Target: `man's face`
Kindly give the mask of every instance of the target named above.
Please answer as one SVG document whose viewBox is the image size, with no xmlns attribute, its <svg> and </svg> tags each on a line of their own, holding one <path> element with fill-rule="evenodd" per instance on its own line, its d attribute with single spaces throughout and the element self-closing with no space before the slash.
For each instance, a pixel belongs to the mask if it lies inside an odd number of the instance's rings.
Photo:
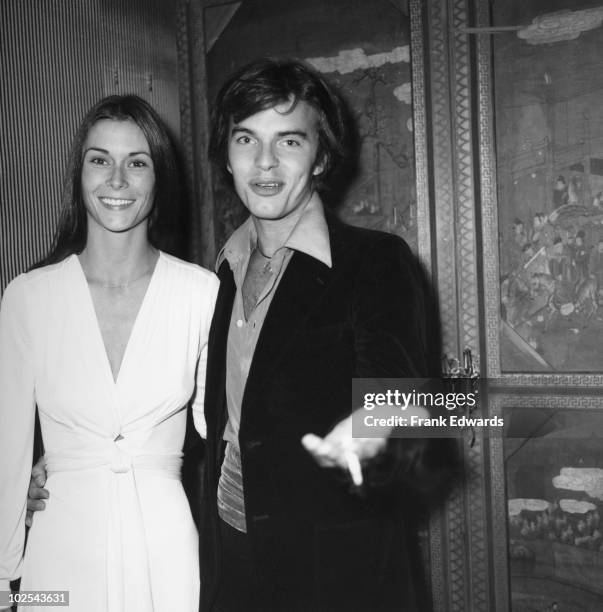
<svg viewBox="0 0 603 612">
<path fill-rule="evenodd" d="M 301 100 L 290 113 L 290 103 L 285 103 L 257 113 L 231 126 L 228 150 L 228 169 L 233 176 L 235 189 L 243 203 L 253 216 L 262 220 L 278 220 L 300 216 L 313 191 L 313 177 L 321 173 L 324 167 L 316 162 L 318 147 L 317 112 L 309 105 Z"/>
</svg>

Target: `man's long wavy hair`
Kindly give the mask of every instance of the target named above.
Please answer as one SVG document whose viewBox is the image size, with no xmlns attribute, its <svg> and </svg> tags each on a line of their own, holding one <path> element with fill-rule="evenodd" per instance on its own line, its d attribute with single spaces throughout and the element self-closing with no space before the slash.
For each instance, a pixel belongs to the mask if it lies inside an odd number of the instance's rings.
<svg viewBox="0 0 603 612">
<path fill-rule="evenodd" d="M 286 59 L 263 58 L 246 65 L 230 77 L 216 97 L 211 117 L 210 156 L 228 182 L 232 182 L 228 167 L 228 148 L 231 126 L 257 113 L 287 102 L 291 103 L 286 112 L 291 112 L 299 101 L 305 102 L 315 109 L 318 116 L 318 150 L 315 165 L 321 164 L 325 167 L 320 174 L 314 177 L 314 186 L 319 190 L 326 187 L 328 180 L 348 156 L 349 142 L 349 126 L 346 106 L 337 92 L 332 88 L 312 69 L 299 61 Z"/>
</svg>

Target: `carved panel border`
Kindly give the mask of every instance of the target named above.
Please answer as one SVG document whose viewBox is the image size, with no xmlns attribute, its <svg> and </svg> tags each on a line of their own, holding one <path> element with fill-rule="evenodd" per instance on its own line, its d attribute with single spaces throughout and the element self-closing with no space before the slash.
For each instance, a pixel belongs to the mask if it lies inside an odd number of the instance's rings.
<svg viewBox="0 0 603 612">
<path fill-rule="evenodd" d="M 471 0 L 433 0 L 426 3 L 411 2 L 411 8 L 423 7 L 427 83 L 426 94 L 431 158 L 426 164 L 430 169 L 431 205 L 433 241 L 436 247 L 434 270 L 440 302 L 444 336 L 444 351 L 450 356 L 457 356 L 468 346 L 478 358 L 481 345 L 481 271 L 478 267 L 479 232 L 477 210 L 474 138 L 476 126 L 474 99 L 475 78 L 473 69 L 474 45 L 466 31 L 472 14 Z M 490 536 L 492 523 L 489 513 L 488 470 L 493 446 L 490 440 L 477 436 L 474 446 L 464 445 L 465 484 L 449 499 L 443 514 L 432 519 L 432 586 L 435 610 L 462 612 L 505 609 L 494 602 L 490 571 L 492 555 Z M 437 563 L 445 563 L 445 567 L 436 567 Z M 424 178 L 418 173 L 417 180 Z"/>
<path fill-rule="evenodd" d="M 427 102 L 427 91 L 429 86 L 426 82 L 427 76 L 425 6 L 423 0 L 410 0 L 411 52 L 415 165 L 415 176 L 417 200 L 417 224 L 418 254 L 426 269 L 433 276 L 435 271 L 432 253 L 432 210 L 430 182 L 430 174 L 432 170 L 429 157 L 430 153 L 430 135 L 428 130 L 430 113 Z M 448 593 L 447 586 L 449 582 L 446 575 L 448 566 L 446 552 L 448 548 L 444 541 L 446 528 L 444 512 L 439 512 L 431 517 L 429 527 L 429 538 L 428 563 L 431 573 L 429 581 L 434 612 L 443 612 L 447 611 Z"/>
<path fill-rule="evenodd" d="M 472 103 L 473 87 L 471 72 L 472 49 L 465 29 L 469 24 L 469 13 L 466 0 L 455 0 L 451 7 L 450 28 L 452 39 L 452 52 L 454 128 L 455 176 L 457 258 L 455 262 L 459 286 L 459 335 L 462 349 L 470 347 L 479 361 L 479 312 L 477 262 L 478 258 L 474 167 L 473 132 L 474 124 Z M 487 507 L 485 481 L 485 440 L 478 434 L 473 445 L 467 445 L 465 455 L 465 492 L 467 508 L 466 527 L 469 541 L 468 580 L 469 609 L 483 612 L 491 610 L 489 599 L 489 586 L 490 578 L 488 568 Z"/>
<path fill-rule="evenodd" d="M 425 45 L 425 54 L 428 59 L 426 66 L 428 96 L 426 100 L 430 127 L 428 135 L 431 157 L 429 161 L 430 181 L 432 188 L 430 204 L 434 219 L 432 230 L 436 251 L 433 264 L 433 271 L 439 297 L 443 329 L 443 349 L 448 354 L 455 355 L 459 354 L 458 327 L 457 289 L 455 262 L 454 182 L 450 88 L 448 22 L 446 2 L 438 1 L 423 3 L 415 2 L 410 7 L 417 11 L 417 5 L 424 8 L 425 25 L 420 43 Z M 464 518 L 467 514 L 463 491 L 456 490 L 450 498 L 442 512 L 432 518 L 430 529 L 431 543 L 432 592 L 434 611 L 439 612 L 463 612 L 467 609 L 466 578 L 468 573 L 466 563 Z M 418 103 L 413 110 L 417 111 Z"/>
<path fill-rule="evenodd" d="M 427 3 L 411 2 L 411 16 L 419 15 L 424 8 L 425 26 L 421 39 L 417 43 L 417 28 L 413 28 L 414 41 L 413 53 L 423 44 L 428 59 L 427 112 L 431 126 L 429 133 L 431 158 L 422 168 L 421 150 L 416 141 L 418 193 L 424 184 L 423 167 L 430 167 L 432 192 L 433 238 L 436 245 L 434 268 L 442 315 L 444 352 L 455 357 L 468 343 L 475 352 L 479 339 L 475 239 L 475 214 L 473 164 L 471 137 L 470 63 L 467 36 L 454 34 L 454 26 L 467 20 L 465 3 L 461 1 L 454 3 L 442 0 Z M 466 486 L 451 496 L 443 512 L 431 519 L 432 591 L 435 611 L 457 612 L 487 609 L 488 585 L 485 558 L 484 499 L 482 443 L 478 441 L 465 455 L 467 478 Z M 418 67 L 413 64 L 413 84 L 415 88 L 415 121 L 422 118 L 420 92 L 416 84 Z"/>
</svg>

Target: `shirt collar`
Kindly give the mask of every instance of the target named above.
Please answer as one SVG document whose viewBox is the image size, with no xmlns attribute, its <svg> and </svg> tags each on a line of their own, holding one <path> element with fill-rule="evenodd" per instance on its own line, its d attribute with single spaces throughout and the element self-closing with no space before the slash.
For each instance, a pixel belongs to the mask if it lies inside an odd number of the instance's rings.
<svg viewBox="0 0 603 612">
<path fill-rule="evenodd" d="M 294 228 L 282 247 L 302 252 L 323 263 L 328 267 L 332 268 L 332 261 L 329 234 L 323 205 L 318 194 L 314 192 Z M 232 269 L 240 262 L 248 259 L 257 242 L 257 235 L 253 221 L 250 216 L 240 227 L 235 230 L 217 256 L 216 267 L 216 272 L 226 259 Z"/>
</svg>

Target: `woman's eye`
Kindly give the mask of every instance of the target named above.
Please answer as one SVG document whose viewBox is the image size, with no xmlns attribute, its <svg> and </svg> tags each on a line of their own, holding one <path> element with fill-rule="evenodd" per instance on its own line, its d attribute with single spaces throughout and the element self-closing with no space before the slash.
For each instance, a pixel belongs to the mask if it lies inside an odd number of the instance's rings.
<svg viewBox="0 0 603 612">
<path fill-rule="evenodd" d="M 144 160 L 140 159 L 136 159 L 131 162 L 131 166 L 135 168 L 140 168 L 147 167 L 149 164 Z"/>
<path fill-rule="evenodd" d="M 300 145 L 299 141 L 292 139 L 288 139 L 284 141 L 285 144 L 290 147 L 296 147 Z"/>
<path fill-rule="evenodd" d="M 247 144 L 251 143 L 251 138 L 247 136 L 241 136 L 237 138 L 236 141 L 239 144 Z"/>
<path fill-rule="evenodd" d="M 89 162 L 94 165 L 95 165 L 101 166 L 109 164 L 107 160 L 101 157 L 93 157 L 89 159 Z"/>
</svg>

